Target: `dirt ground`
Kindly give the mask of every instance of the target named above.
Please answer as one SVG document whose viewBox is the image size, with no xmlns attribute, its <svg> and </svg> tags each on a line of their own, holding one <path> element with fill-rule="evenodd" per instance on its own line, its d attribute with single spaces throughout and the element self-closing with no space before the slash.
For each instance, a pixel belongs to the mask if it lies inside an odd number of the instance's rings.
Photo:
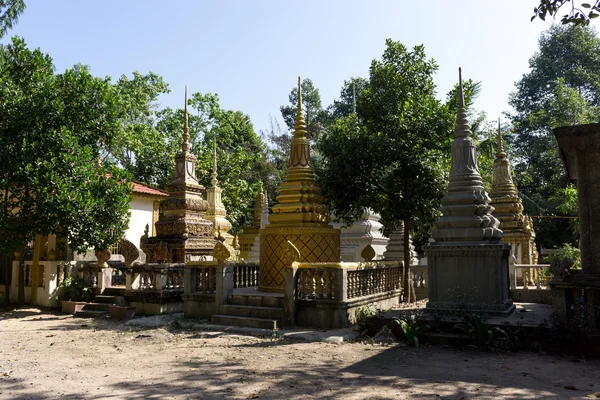
<svg viewBox="0 0 600 400">
<path fill-rule="evenodd" d="M 483 399 L 487 398 L 540 399 L 594 398 L 600 395 L 600 362 L 546 354 L 522 353 L 497 354 L 440 347 L 409 348 L 402 344 L 385 345 L 358 343 L 299 342 L 225 334 L 208 334 L 200 331 L 132 328 L 116 321 L 84 319 L 32 309 L 21 309 L 0 314 L 0 399 L 149 399 L 406 399 Z"/>
</svg>

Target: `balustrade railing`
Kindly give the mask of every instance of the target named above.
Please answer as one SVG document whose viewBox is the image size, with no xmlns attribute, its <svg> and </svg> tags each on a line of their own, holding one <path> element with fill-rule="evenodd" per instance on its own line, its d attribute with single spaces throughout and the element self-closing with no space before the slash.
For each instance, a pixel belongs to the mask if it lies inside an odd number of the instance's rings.
<svg viewBox="0 0 600 400">
<path fill-rule="evenodd" d="M 125 270 L 127 275 L 126 280 L 126 289 L 129 291 L 135 291 L 158 290 L 165 291 L 182 290 L 184 286 L 183 274 L 184 272 L 184 264 L 136 264 L 131 268 Z"/>
<path fill-rule="evenodd" d="M 512 264 L 510 267 L 510 287 L 512 290 L 517 289 L 525 289 L 544 290 L 548 289 L 548 282 L 553 278 L 549 268 L 551 264 Z M 519 278 L 517 271 L 522 271 Z"/>
<path fill-rule="evenodd" d="M 340 272 L 343 273 L 343 270 L 332 268 L 307 268 L 299 269 L 298 274 L 297 297 L 304 300 L 335 300 L 336 285 L 341 285 L 341 281 L 337 282 L 339 279 Z M 336 279 L 336 274 L 339 277 Z"/>
<path fill-rule="evenodd" d="M 395 291 L 401 289 L 401 281 L 402 267 L 400 263 L 390 262 L 367 262 L 365 263 L 299 263 L 297 272 L 296 297 L 301 300 L 325 300 L 344 301 Z"/>
<path fill-rule="evenodd" d="M 215 264 L 213 265 L 196 265 L 192 266 L 190 271 L 192 275 L 191 284 L 194 285 L 190 289 L 190 294 L 214 294 L 217 288 L 216 279 L 217 265 Z"/>
<path fill-rule="evenodd" d="M 411 278 L 417 300 L 421 300 L 429 297 L 428 274 L 428 265 L 411 265 L 410 270 Z"/>
<path fill-rule="evenodd" d="M 89 286 L 91 288 L 95 289 L 99 287 L 100 279 L 101 281 L 102 267 L 90 263 L 86 263 L 78 267 L 79 276 L 85 280 Z"/>
<path fill-rule="evenodd" d="M 249 263 L 245 264 L 233 264 L 233 288 L 239 288 L 254 287 L 258 286 L 259 280 L 259 263 Z"/>
</svg>

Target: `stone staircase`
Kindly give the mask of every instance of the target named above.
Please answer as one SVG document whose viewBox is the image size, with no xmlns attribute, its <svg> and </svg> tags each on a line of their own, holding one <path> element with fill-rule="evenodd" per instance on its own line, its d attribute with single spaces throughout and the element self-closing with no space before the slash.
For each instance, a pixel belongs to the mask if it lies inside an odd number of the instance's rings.
<svg viewBox="0 0 600 400">
<path fill-rule="evenodd" d="M 107 317 L 109 313 L 109 306 L 114 305 L 127 305 L 124 295 L 125 289 L 119 288 L 106 288 L 102 295 L 96 295 L 93 302 L 87 303 L 83 306 L 81 310 L 75 312 L 74 316 L 79 317 L 94 318 Z"/>
<path fill-rule="evenodd" d="M 245 293 L 237 293 L 228 297 L 227 304 L 221 306 L 220 310 L 221 314 L 211 316 L 211 323 L 219 325 L 223 325 L 265 329 L 280 329 L 284 311 L 284 298 L 282 293 L 269 293 L 256 291 L 256 288 L 250 289 Z"/>
</svg>

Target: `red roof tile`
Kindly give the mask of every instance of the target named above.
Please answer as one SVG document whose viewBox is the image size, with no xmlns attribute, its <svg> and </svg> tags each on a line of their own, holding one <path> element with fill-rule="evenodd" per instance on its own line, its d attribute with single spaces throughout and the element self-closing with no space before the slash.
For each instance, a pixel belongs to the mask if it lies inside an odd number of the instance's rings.
<svg viewBox="0 0 600 400">
<path fill-rule="evenodd" d="M 137 181 L 132 181 L 133 187 L 133 193 L 136 193 L 157 196 L 164 197 L 168 197 L 169 195 L 167 192 Z"/>
</svg>

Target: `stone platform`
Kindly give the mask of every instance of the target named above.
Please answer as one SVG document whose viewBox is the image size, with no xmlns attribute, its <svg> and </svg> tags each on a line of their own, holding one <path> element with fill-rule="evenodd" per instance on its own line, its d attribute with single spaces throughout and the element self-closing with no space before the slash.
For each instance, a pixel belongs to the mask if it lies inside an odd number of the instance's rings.
<svg viewBox="0 0 600 400">
<path fill-rule="evenodd" d="M 514 303 L 515 307 L 515 311 L 511 314 L 507 316 L 490 315 L 485 318 L 485 323 L 490 326 L 504 328 L 508 327 L 533 329 L 539 327 L 542 323 L 552 328 L 552 308 L 550 305 L 533 303 Z M 391 321 L 397 318 L 404 318 L 412 314 L 420 314 L 419 320 L 426 324 L 434 321 L 435 317 L 428 313 L 423 302 L 413 307 L 389 310 L 381 314 L 382 319 Z M 458 315 L 444 315 L 436 320 L 443 324 L 454 324 L 462 322 L 462 317 Z M 471 315 L 467 312 L 466 315 Z"/>
</svg>

